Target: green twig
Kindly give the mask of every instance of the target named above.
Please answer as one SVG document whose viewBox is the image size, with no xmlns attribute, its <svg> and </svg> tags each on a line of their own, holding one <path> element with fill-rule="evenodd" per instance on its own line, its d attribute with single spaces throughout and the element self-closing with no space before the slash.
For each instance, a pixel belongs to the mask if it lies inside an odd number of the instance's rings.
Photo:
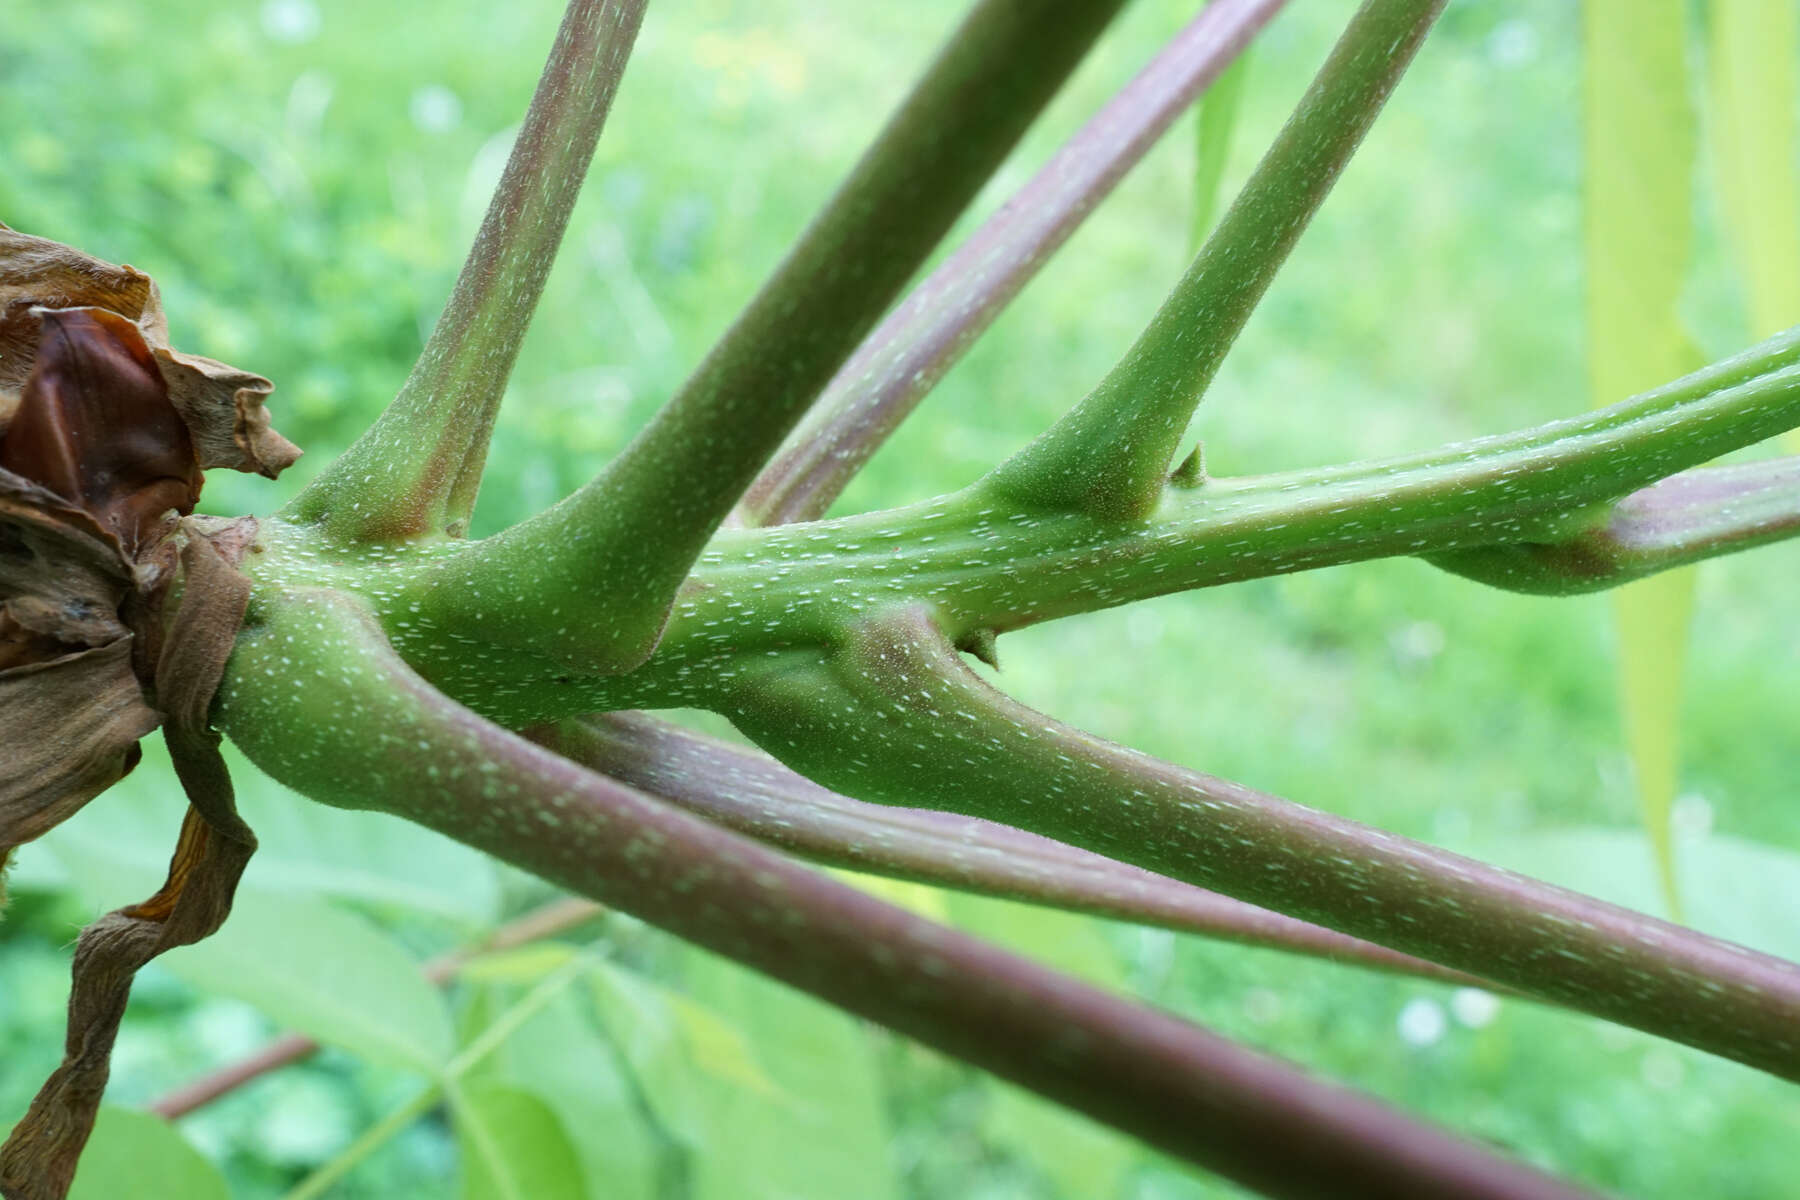
<svg viewBox="0 0 1800 1200">
<path fill-rule="evenodd" d="M 954 639 L 994 633 L 1173 592 L 1394 555 L 1433 556 L 1500 545 L 1557 542 L 1604 525 L 1614 503 L 1642 487 L 1800 425 L 1800 329 L 1621 404 L 1529 430 L 1386 460 L 1236 479 L 1195 478 L 1167 494 L 1151 520 L 1133 526 L 1076 514 L 1023 512 L 982 486 L 913 506 L 804 525 L 722 532 L 698 564 L 655 658 L 632 673 L 609 677 L 575 675 L 547 654 L 491 649 L 492 633 L 480 621 L 432 619 L 413 606 L 462 547 L 339 564 L 307 529 L 266 522 L 250 569 L 269 584 L 339 587 L 368 597 L 406 659 L 455 698 L 514 728 L 592 711 L 709 704 L 747 664 L 770 651 L 829 646 L 866 615 L 910 600 L 930 605 Z M 557 615 L 560 621 L 604 620 L 606 597 L 596 596 Z M 503 597 L 527 590 L 525 578 L 493 582 Z"/>
<path fill-rule="evenodd" d="M 1789 457 L 1724 467 L 1701 468 L 1679 474 L 1612 504 L 1593 527 L 1556 541 L 1515 543 L 1433 556 L 1430 561 L 1447 570 L 1498 588 L 1536 594 L 1564 595 L 1601 590 L 1687 564 L 1800 535 L 1800 458 Z"/>
<path fill-rule="evenodd" d="M 741 833 L 816 863 L 1022 901 L 1461 985 L 1492 986 L 1485 981 L 1016 829 L 960 815 L 870 804 L 831 792 L 759 753 L 720 742 L 641 713 L 618 713 L 577 719 L 528 731 L 530 739 L 588 767 Z"/>
<path fill-rule="evenodd" d="M 430 615 L 484 624 L 492 638 L 548 653 L 580 671 L 619 671 L 649 656 L 694 558 L 783 438 L 971 200 L 1121 5 L 1122 0 L 1096 0 L 1073 7 L 1055 0 L 982 0 L 789 256 L 680 390 L 601 475 L 562 503 L 479 546 L 477 552 L 454 561 L 416 599 Z M 599 612 L 574 621 L 572 611 L 594 597 L 605 597 Z"/>
<path fill-rule="evenodd" d="M 1443 0 L 1367 0 L 1344 33 L 1297 109 L 1181 281 L 1124 358 L 1091 393 L 1047 432 L 989 476 L 994 488 L 1037 510 L 1086 512 L 1101 518 L 1138 520 L 1152 511 L 1164 489 L 1177 445 L 1203 393 L 1264 292 L 1366 133 L 1443 6 Z"/>
<path fill-rule="evenodd" d="M 820 517 L 856 473 L 1198 94 L 1234 73 L 1221 74 L 1286 0 L 1217 0 L 1211 3 L 1024 185 L 890 314 L 835 376 L 777 458 L 758 476 L 737 508 L 738 523 L 771 525 Z"/>
<path fill-rule="evenodd" d="M 741 682 L 730 716 L 752 739 L 812 779 L 870 801 L 964 812 L 1025 829 L 1507 985 L 1524 993 L 1667 1037 L 1800 1082 L 1800 966 L 1212 777 L 1184 770 L 1068 728 L 992 689 L 969 670 L 924 608 L 908 606 L 867 622 L 823 665 L 787 654 Z"/>
<path fill-rule="evenodd" d="M 332 1159 L 315 1170 L 285 1195 L 284 1200 L 318 1200 L 326 1195 L 354 1169 L 439 1104 L 442 1097 L 442 1086 L 435 1082 L 425 1086 L 411 1099 L 368 1128 Z"/>
<path fill-rule="evenodd" d="M 571 0 L 511 156 L 455 288 L 424 350 L 399 394 L 372 426 L 288 507 L 289 518 L 319 524 L 341 541 L 383 542 L 439 535 L 462 536 L 473 508 L 491 433 L 509 375 L 541 294 L 639 28 L 645 0 Z"/>
</svg>

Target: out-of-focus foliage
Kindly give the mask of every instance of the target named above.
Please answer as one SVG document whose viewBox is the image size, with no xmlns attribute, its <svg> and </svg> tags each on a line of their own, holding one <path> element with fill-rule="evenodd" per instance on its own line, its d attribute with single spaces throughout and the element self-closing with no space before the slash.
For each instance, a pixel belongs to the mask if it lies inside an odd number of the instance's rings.
<svg viewBox="0 0 1800 1200">
<path fill-rule="evenodd" d="M 354 1169 L 333 1196 L 505 1195 L 491 1166 L 459 1167 L 459 1145 L 580 1169 L 590 1197 L 1196 1198 L 1236 1192 L 616 916 L 581 950 L 526 951 L 464 972 L 449 993 L 454 1019 L 382 964 L 468 942 L 545 895 L 538 885 L 388 819 L 316 810 L 239 767 L 245 812 L 263 836 L 239 915 L 267 906 L 294 977 L 332 980 L 318 1001 L 379 1015 L 375 1029 L 307 1010 L 304 988 L 273 1001 L 267 963 L 232 972 L 188 949 L 145 972 L 118 1048 L 112 1102 L 132 1106 L 298 1022 L 336 1047 L 186 1119 L 179 1129 L 247 1197 L 277 1197 L 507 1020 L 518 1026 L 462 1070 L 453 1103 L 404 1130 Z M 354 436 L 399 384 L 453 278 L 552 35 L 555 0 L 420 8 L 394 0 L 173 0 L 157 5 L 77 0 L 9 11 L 0 68 L 11 121 L 0 122 L 0 220 L 153 272 L 183 344 L 270 375 L 281 427 L 309 452 L 281 483 L 216 479 L 202 502 L 216 512 L 268 511 Z M 1650 907 L 1657 901 L 1615 713 L 1608 602 L 1506 596 L 1400 560 L 1184 595 L 1006 637 L 1000 684 L 1060 717 L 1160 756 Z M 1451 9 L 1230 359 L 1196 423 L 1213 472 L 1230 475 L 1424 447 L 1585 409 L 1578 30 L 1574 5 L 1463 0 Z M 673 388 L 805 222 L 962 6 L 954 0 L 889 5 L 713 1 L 652 9 L 502 419 L 476 532 L 517 520 L 586 479 Z M 1635 1196 L 1777 1195 L 1790 1184 L 1800 1095 L 1754 1072 L 1591 1021 L 1471 993 L 908 887 L 887 892 L 1597 1184 Z M 1192 225 L 1193 139 L 1176 136 L 1149 159 L 859 478 L 840 507 L 865 509 L 961 486 L 1039 431 L 1106 371 L 1183 267 Z M 1692 919 L 1710 929 L 1792 954 L 1800 822 L 1792 765 L 1800 644 L 1785 627 L 1800 545 L 1713 563 L 1701 574 L 1675 822 Z M 95 859 L 95 830 L 169 826 L 178 795 L 155 759 L 20 861 L 0 948 L 0 1102 L 15 1113 L 58 1056 L 69 942 L 79 922 L 141 892 L 163 842 L 132 864 Z M 1245 82 L 1223 186 L 1229 196 L 1297 96 L 1350 5 L 1295 4 L 1261 38 Z M 984 199 L 995 204 L 1190 14 L 1185 2 L 1138 0 Z M 1682 314 L 1709 359 L 1749 341 L 1745 303 L 1706 197 Z M 124 1116 L 98 1145 L 139 1135 Z"/>
</svg>

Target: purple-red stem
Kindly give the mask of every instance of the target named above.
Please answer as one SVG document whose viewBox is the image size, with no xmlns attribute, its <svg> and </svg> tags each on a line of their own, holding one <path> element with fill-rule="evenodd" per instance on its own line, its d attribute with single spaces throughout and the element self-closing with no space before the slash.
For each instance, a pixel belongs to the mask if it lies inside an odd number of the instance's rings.
<svg viewBox="0 0 1800 1200">
<path fill-rule="evenodd" d="M 1308 955 L 1447 983 L 1493 988 L 1487 981 L 1011 827 L 957 814 L 864 803 L 821 787 L 765 755 L 692 732 L 643 713 L 624 712 L 576 719 L 526 731 L 529 738 L 581 764 L 781 850 L 818 863 Z"/>
</svg>

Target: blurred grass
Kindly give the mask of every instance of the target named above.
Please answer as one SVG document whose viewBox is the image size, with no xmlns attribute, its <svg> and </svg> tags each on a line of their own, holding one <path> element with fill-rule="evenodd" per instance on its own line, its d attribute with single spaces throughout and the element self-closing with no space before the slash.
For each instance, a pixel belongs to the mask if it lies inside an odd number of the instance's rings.
<svg viewBox="0 0 1800 1200">
<path fill-rule="evenodd" d="M 274 377 L 277 424 L 310 452 L 280 485 L 214 476 L 206 500 L 215 511 L 269 511 L 351 439 L 398 385 L 453 278 L 555 26 L 552 0 L 421 10 L 397 0 L 71 1 L 10 11 L 1 48 L 0 220 L 147 269 L 162 282 L 178 344 Z M 999 683 L 1063 719 L 1150 752 L 1478 856 L 1547 830 L 1634 826 L 1634 801 L 1617 731 L 1607 602 L 1510 597 L 1397 560 L 1175 597 L 1006 637 Z M 1584 409 L 1576 9 L 1559 1 L 1463 2 L 1451 10 L 1233 354 L 1195 425 L 1215 474 L 1245 473 L 1404 451 Z M 587 479 L 669 393 L 823 199 L 962 6 L 950 0 L 843 6 L 816 0 L 698 0 L 679 8 L 654 5 L 503 414 L 476 531 L 492 532 Z M 1789 1186 L 1800 1094 L 1746 1070 L 1589 1021 L 1508 1003 L 1485 1025 L 1457 1020 L 1447 991 L 1190 939 L 1105 927 L 1132 985 L 1186 1014 L 1600 1186 L 1643 1197 L 1776 1196 Z M 1039 431 L 1106 371 L 1185 264 L 1193 139 L 1174 136 L 1120 190 L 850 488 L 841 511 L 901 502 L 963 485 Z M 1680 823 L 1800 852 L 1794 757 L 1800 647 L 1790 616 L 1800 545 L 1712 564 L 1703 572 L 1689 678 Z M 897 1162 L 915 1198 L 1055 1196 L 1042 1164 L 993 1129 L 991 1092 L 961 1068 L 895 1043 L 884 1065 Z M 246 1195 L 269 1195 L 340 1135 L 374 1120 L 403 1088 L 388 1075 L 329 1059 L 188 1123 Z M 28 895 L 0 938 L 0 1102 L 16 1112 L 56 1053 L 66 941 L 85 913 L 50 891 Z M 253 1042 L 260 1018 L 150 971 L 127 1027 L 115 1097 L 136 1102 Z M 1349 4 L 1294 4 L 1258 45 L 1224 182 L 1229 195 L 1295 100 Z M 1189 4 L 1139 0 L 982 200 L 990 210 L 1188 15 Z M 1702 195 L 1703 229 L 1686 312 L 1709 358 L 1746 343 L 1744 309 Z M 453 1165 L 443 1128 L 424 1125 L 366 1166 L 347 1195 L 440 1195 Z M 1155 1200 L 1237 1194 L 1141 1155 L 1119 1194 Z M 1595 874 L 1648 870 L 1624 851 Z M 1043 916 L 1043 930 L 1088 929 L 1074 918 Z"/>
</svg>

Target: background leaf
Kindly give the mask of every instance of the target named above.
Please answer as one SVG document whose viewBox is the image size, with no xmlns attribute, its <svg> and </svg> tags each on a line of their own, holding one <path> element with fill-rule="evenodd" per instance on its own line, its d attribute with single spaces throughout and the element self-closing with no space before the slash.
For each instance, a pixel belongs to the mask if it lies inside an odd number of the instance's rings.
<svg viewBox="0 0 1800 1200">
<path fill-rule="evenodd" d="M 68 1200 L 114 1200 L 151 1194 L 190 1200 L 230 1200 L 226 1179 L 167 1122 L 146 1112 L 104 1105 L 84 1151 Z"/>
<path fill-rule="evenodd" d="M 710 1118 L 711 1140 L 693 1164 L 693 1200 L 838 1200 L 849 1195 L 868 1200 L 897 1200 L 898 1191 L 870 1032 L 865 1025 L 828 1006 L 705 953 L 690 950 L 684 972 L 690 995 L 739 1030 L 782 1098 L 774 1101 L 763 1091 L 718 1075 L 700 1076 Z"/>
<path fill-rule="evenodd" d="M 1796 52 L 1800 47 L 1800 9 L 1788 0 L 1713 0 L 1709 8 L 1709 49 L 1710 149 L 1723 222 L 1743 285 L 1751 336 L 1761 339 L 1800 321 L 1800 174 L 1796 168 Z M 1800 433 L 1786 439 L 1791 448 L 1800 449 Z"/>
<path fill-rule="evenodd" d="M 1099 1200 L 1119 1194 L 1140 1151 L 1134 1143 L 1105 1127 L 1020 1089 L 997 1081 L 987 1081 L 993 1095 L 984 1115 L 983 1132 L 994 1142 L 1036 1166 L 1065 1200 Z M 949 893 L 949 910 L 957 926 L 1039 961 L 1117 991 L 1125 991 L 1126 977 L 1099 921 L 1009 902 Z"/>
<path fill-rule="evenodd" d="M 440 993 L 422 976 L 415 958 L 365 918 L 317 900 L 242 886 L 226 923 L 213 937 L 159 957 L 157 965 L 204 993 L 234 997 L 252 1004 L 277 1023 L 382 1064 L 432 1074 L 448 1057 L 454 1040 L 447 1007 Z M 60 862 L 97 910 L 103 911 L 148 895 L 160 884 L 163 873 L 92 839 L 58 836 L 51 844 Z"/>
<path fill-rule="evenodd" d="M 1227 166 L 1245 78 L 1253 51 L 1247 50 L 1218 77 L 1201 97 L 1195 116 L 1194 206 L 1191 244 L 1197 249 L 1210 231 L 1219 208 L 1220 192 L 1224 173 Z"/>
<path fill-rule="evenodd" d="M 1677 312 L 1687 274 L 1692 227 L 1691 192 L 1696 140 L 1695 118 L 1688 92 L 1686 11 L 1680 0 L 1587 0 L 1585 5 L 1586 235 L 1590 396 L 1597 407 L 1676 378 L 1701 364 Z M 1620 589 L 1617 595 L 1621 705 L 1627 746 L 1635 769 L 1640 805 L 1673 911 L 1680 912 L 1669 820 L 1678 779 L 1681 682 L 1693 601 L 1693 570 L 1670 573 Z"/>
<path fill-rule="evenodd" d="M 470 927 L 484 927 L 497 919 L 499 904 L 498 872 L 492 860 L 439 834 L 383 814 L 336 809 L 307 800 L 263 775 L 228 744 L 223 749 L 234 780 L 240 811 L 259 837 L 259 848 L 245 874 L 246 886 L 352 900 L 389 909 L 403 909 Z M 46 843 L 80 842 L 88 850 L 101 846 L 107 855 L 159 879 L 186 804 L 180 792 L 162 782 L 169 757 L 159 736 L 144 740 L 145 760 L 137 771 L 105 794 L 104 803 L 87 809 L 51 834 Z"/>
<path fill-rule="evenodd" d="M 588 1192 L 580 1158 L 553 1107 L 529 1090 L 492 1081 L 476 1081 L 450 1089 L 451 1105 L 463 1165 L 462 1200 L 586 1200 Z"/>
<path fill-rule="evenodd" d="M 707 1145 L 715 1133 L 716 1107 L 721 1098 L 742 1091 L 757 1095 L 767 1104 L 792 1104 L 760 1066 L 748 1032 L 731 1016 L 719 1014 L 702 1002 L 605 963 L 597 963 L 590 976 L 602 1021 L 634 1071 L 648 1103 L 670 1130 L 696 1148 Z"/>
<path fill-rule="evenodd" d="M 620 1059 L 573 992 L 558 995 L 510 1035 L 470 1073 L 471 1081 L 490 1081 L 528 1091 L 555 1113 L 581 1160 L 589 1200 L 658 1200 L 659 1147 Z M 505 997 L 494 996 L 490 1002 L 474 1006 L 491 1013 L 505 1008 Z M 483 987 L 479 994 L 485 996 L 500 989 Z"/>
<path fill-rule="evenodd" d="M 251 1003 L 277 1023 L 379 1063 L 431 1074 L 449 1058 L 453 1042 L 451 1021 L 443 996 L 420 974 L 419 965 L 397 942 L 357 915 L 305 898 L 241 894 L 230 919 L 215 937 L 160 959 L 171 972 L 206 994 L 233 996 Z"/>
</svg>

